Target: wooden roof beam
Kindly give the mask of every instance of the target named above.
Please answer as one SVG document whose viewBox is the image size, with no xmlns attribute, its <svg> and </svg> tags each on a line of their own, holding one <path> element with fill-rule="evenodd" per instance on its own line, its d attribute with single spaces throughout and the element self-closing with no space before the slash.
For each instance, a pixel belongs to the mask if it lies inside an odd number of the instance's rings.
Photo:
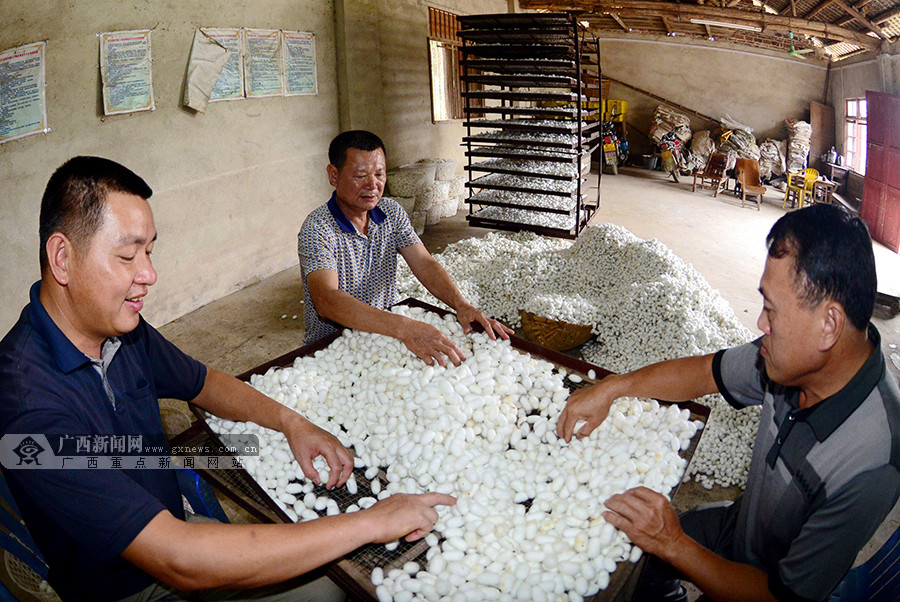
<svg viewBox="0 0 900 602">
<path fill-rule="evenodd" d="M 892 18 L 900 15 L 900 5 L 896 8 L 892 8 L 872 16 L 869 20 L 876 25 L 882 25 L 887 21 Z M 841 27 L 857 20 L 855 16 L 851 15 L 847 15 L 847 16 L 837 20 L 833 23 Z M 864 2 L 858 2 L 853 6 L 858 9 L 860 5 L 864 6 L 869 3 L 866 1 Z"/>
<path fill-rule="evenodd" d="M 661 15 L 661 19 L 666 29 L 667 33 L 667 35 L 673 33 L 673 30 L 669 23 L 667 17 Z"/>
<path fill-rule="evenodd" d="M 813 19 L 818 13 L 832 4 L 835 0 L 824 0 L 803 16 L 802 18 L 809 20 Z"/>
<path fill-rule="evenodd" d="M 858 21 L 876 33 L 883 40 L 890 40 L 891 38 L 879 27 L 873 23 L 862 13 L 842 0 L 834 0 L 835 3 L 853 16 Z"/>
<path fill-rule="evenodd" d="M 627 32 L 631 30 L 623 21 L 617 13 L 611 12 L 610 11 L 609 16 L 613 18 L 620 27 Z"/>
<path fill-rule="evenodd" d="M 741 1 L 742 0 L 731 0 L 731 1 L 727 3 L 726 7 L 728 8 L 732 8 L 738 5 Z"/>
<path fill-rule="evenodd" d="M 622 16 L 655 17 L 666 16 L 677 21 L 686 21 L 692 18 L 707 19 L 759 27 L 765 30 L 793 31 L 796 35 L 809 35 L 853 44 L 871 50 L 880 48 L 881 40 L 856 30 L 840 27 L 827 22 L 745 11 L 743 10 L 675 3 L 653 0 L 519 0 L 520 8 L 531 9 L 569 10 L 578 12 L 584 17 L 593 12 L 599 14 L 614 11 Z"/>
</svg>

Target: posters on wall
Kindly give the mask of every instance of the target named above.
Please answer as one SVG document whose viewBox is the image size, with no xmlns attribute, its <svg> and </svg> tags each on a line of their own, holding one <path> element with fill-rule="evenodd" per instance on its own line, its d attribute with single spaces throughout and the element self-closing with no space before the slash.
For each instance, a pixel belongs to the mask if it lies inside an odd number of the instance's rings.
<svg viewBox="0 0 900 602">
<path fill-rule="evenodd" d="M 100 63 L 102 86 L 103 107 L 105 115 L 154 110 L 150 30 L 134 30 L 132 31 L 108 32 L 100 34 Z"/>
<path fill-rule="evenodd" d="M 38 42 L 21 46 L 0 52 L 0 144 L 29 135 L 48 132 L 45 93 L 45 65 L 44 61 L 46 42 Z"/>
<path fill-rule="evenodd" d="M 315 34 L 311 32 L 282 31 L 283 49 L 285 95 L 317 95 L 317 87 L 315 41 Z"/>
<path fill-rule="evenodd" d="M 201 28 L 196 34 L 192 47 L 185 90 L 185 105 L 200 111 L 205 110 L 207 99 L 200 98 L 201 108 L 194 99 L 189 102 L 187 90 L 201 88 L 208 96 L 208 102 L 246 98 L 281 96 L 317 95 L 317 85 L 315 33 L 309 32 L 265 29 L 217 28 Z M 228 60 L 222 67 L 216 66 L 216 50 L 211 43 L 228 52 Z M 216 78 L 214 85 L 207 81 L 213 74 Z M 197 42 L 201 35 L 208 44 Z"/>
<path fill-rule="evenodd" d="M 246 29 L 245 33 L 245 90 L 247 98 L 273 96 L 282 96 L 284 92 L 284 84 L 282 75 L 280 34 L 280 30 Z"/>
<path fill-rule="evenodd" d="M 237 28 L 228 29 L 224 28 L 202 28 L 201 31 L 228 51 L 228 58 L 218 77 L 210 96 L 210 102 L 240 99 L 244 97 L 244 69 L 242 48 L 243 44 L 242 30 Z"/>
<path fill-rule="evenodd" d="M 182 101 L 183 105 L 201 113 L 205 111 L 216 83 L 229 58 L 229 51 L 216 41 L 198 29 L 195 33 L 190 55 Z"/>
</svg>

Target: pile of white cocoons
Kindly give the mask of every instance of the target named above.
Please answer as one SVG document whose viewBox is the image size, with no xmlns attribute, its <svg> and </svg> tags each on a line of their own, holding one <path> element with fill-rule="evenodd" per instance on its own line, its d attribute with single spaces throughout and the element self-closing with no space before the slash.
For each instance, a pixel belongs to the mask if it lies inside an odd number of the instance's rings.
<svg viewBox="0 0 900 602">
<path fill-rule="evenodd" d="M 556 422 L 569 394 L 565 381 L 580 382 L 583 378 L 480 334 L 464 335 L 456 319 L 401 305 L 391 310 L 432 324 L 453 339 L 468 357 L 460 366 L 428 367 L 395 338 L 347 330 L 326 349 L 296 360 L 292 366 L 252 377 L 252 385 L 335 435 L 355 452 L 357 469 L 364 471 L 368 484 L 351 477 L 346 486 L 349 493 L 362 497 L 345 511 L 358 511 L 393 493 L 443 492 L 457 497 L 457 505 L 437 507 L 440 518 L 426 540 L 429 547 L 422 566 L 412 561 L 400 569 L 375 568 L 371 577 L 379 600 L 579 600 L 606 587 L 618 561 L 637 561 L 641 551 L 601 517 L 607 497 L 641 484 L 666 495 L 681 481 L 686 462 L 677 452 L 686 448 L 702 423 L 690 419 L 689 411 L 648 400 L 622 398 L 615 403 L 607 420 L 588 437 L 567 444 L 556 436 Z M 341 511 L 326 492 L 318 496 L 294 459 L 283 434 L 250 424 L 209 418 L 210 425 L 220 434 L 259 434 L 261 455 L 243 458 L 246 469 L 292 519 L 307 520 Z M 318 457 L 315 464 L 324 483 L 328 467 Z"/>
<path fill-rule="evenodd" d="M 470 238 L 450 245 L 434 257 L 443 265 L 467 300 L 486 313 L 516 328 L 520 327 L 519 309 L 550 318 L 593 327 L 594 339 L 583 348 L 584 359 L 609 370 L 621 373 L 670 358 L 709 353 L 752 340 L 752 334 L 743 327 L 719 292 L 711 287 L 699 272 L 657 240 L 642 240 L 621 226 L 605 224 L 585 229 L 575 242 L 545 237 L 527 232 L 512 234 L 491 233 L 482 238 Z M 759 418 L 759 408 L 736 411 L 717 395 L 696 400 L 712 409 L 706 433 L 688 471 L 705 487 L 744 485 Z M 400 298 L 411 296 L 439 305 L 443 305 L 425 290 L 402 261 L 397 272 Z"/>
</svg>

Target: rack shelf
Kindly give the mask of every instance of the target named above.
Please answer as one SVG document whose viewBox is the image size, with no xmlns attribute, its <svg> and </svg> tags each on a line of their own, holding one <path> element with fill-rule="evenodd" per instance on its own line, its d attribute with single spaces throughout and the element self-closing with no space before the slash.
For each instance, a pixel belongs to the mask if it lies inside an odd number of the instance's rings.
<svg viewBox="0 0 900 602">
<path fill-rule="evenodd" d="M 590 169 L 590 156 L 600 143 L 599 103 L 592 99 L 600 99 L 600 57 L 598 40 L 587 33 L 572 15 L 561 13 L 479 15 L 459 17 L 462 46 L 461 76 L 467 129 L 463 142 L 466 147 L 469 199 L 469 225 L 510 230 L 525 229 L 552 236 L 576 238 L 599 205 L 599 188 L 595 200 L 587 201 L 586 176 Z"/>
</svg>

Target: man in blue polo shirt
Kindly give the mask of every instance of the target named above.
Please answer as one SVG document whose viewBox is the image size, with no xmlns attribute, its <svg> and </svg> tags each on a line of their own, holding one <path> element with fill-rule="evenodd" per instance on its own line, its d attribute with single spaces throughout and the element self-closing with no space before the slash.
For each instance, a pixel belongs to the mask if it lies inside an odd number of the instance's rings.
<svg viewBox="0 0 900 602">
<path fill-rule="evenodd" d="M 396 201 L 382 196 L 386 179 L 385 147 L 380 138 L 371 132 L 355 130 L 339 134 L 329 145 L 328 179 L 336 189 L 330 200 L 310 213 L 298 234 L 298 250 L 304 286 L 306 342 L 312 342 L 334 332 L 339 325 L 358 330 L 383 334 L 399 339 L 416 355 L 429 365 L 446 363 L 446 359 L 457 365 L 465 359 L 462 351 L 447 337 L 430 325 L 385 311 L 397 301 L 396 270 L 398 253 L 403 257 L 416 277 L 432 294 L 453 309 L 466 332 L 478 321 L 489 336 L 507 338 L 514 331 L 488 317 L 465 300 L 444 269 L 425 248 L 413 230 L 407 214 Z"/>
<path fill-rule="evenodd" d="M 304 473 L 318 481 L 312 460 L 323 455 L 332 469 L 327 487 L 340 486 L 350 477 L 354 460 L 337 439 L 294 412 L 234 378 L 200 364 L 167 341 L 140 316 L 146 294 L 158 277 L 149 259 L 157 236 L 148 198 L 153 194 L 142 178 L 115 162 L 95 157 L 75 157 L 52 175 L 42 199 L 40 221 L 41 280 L 31 288 L 31 301 L 12 330 L 0 341 L 0 435 L 130 435 L 163 436 L 158 397 L 186 399 L 220 417 L 255 423 L 284 432 Z M 425 535 L 438 517 L 432 505 L 454 502 L 448 495 L 393 496 L 365 511 L 292 525 L 233 525 L 185 523 L 178 485 L 172 470 L 43 470 L 35 468 L 3 471 L 28 527 L 49 565 L 49 581 L 64 600 L 182 599 L 181 591 L 252 588 L 285 581 L 312 570 L 368 542 L 388 542 L 405 535 L 413 539 Z M 318 589 L 291 599 L 320 599 L 327 594 Z"/>
<path fill-rule="evenodd" d="M 607 416 L 612 400 L 624 395 L 683 401 L 718 392 L 737 409 L 761 404 L 762 412 L 745 491 L 734 503 L 702 506 L 677 518 L 664 496 L 641 487 L 608 498 L 604 517 L 651 555 L 639 600 L 687 600 L 677 577 L 687 578 L 714 600 L 827 600 L 900 496 L 900 395 L 896 381 L 886 367 L 877 330 L 870 322 L 876 293 L 875 265 L 871 242 L 864 224 L 835 206 L 822 204 L 789 213 L 778 220 L 767 237 L 768 255 L 760 284 L 764 307 L 757 323 L 764 336 L 754 342 L 708 355 L 661 362 L 623 375 L 609 376 L 592 387 L 573 394 L 558 421 L 558 433 L 568 441 L 582 419 L 577 436 L 586 436 Z"/>
</svg>

